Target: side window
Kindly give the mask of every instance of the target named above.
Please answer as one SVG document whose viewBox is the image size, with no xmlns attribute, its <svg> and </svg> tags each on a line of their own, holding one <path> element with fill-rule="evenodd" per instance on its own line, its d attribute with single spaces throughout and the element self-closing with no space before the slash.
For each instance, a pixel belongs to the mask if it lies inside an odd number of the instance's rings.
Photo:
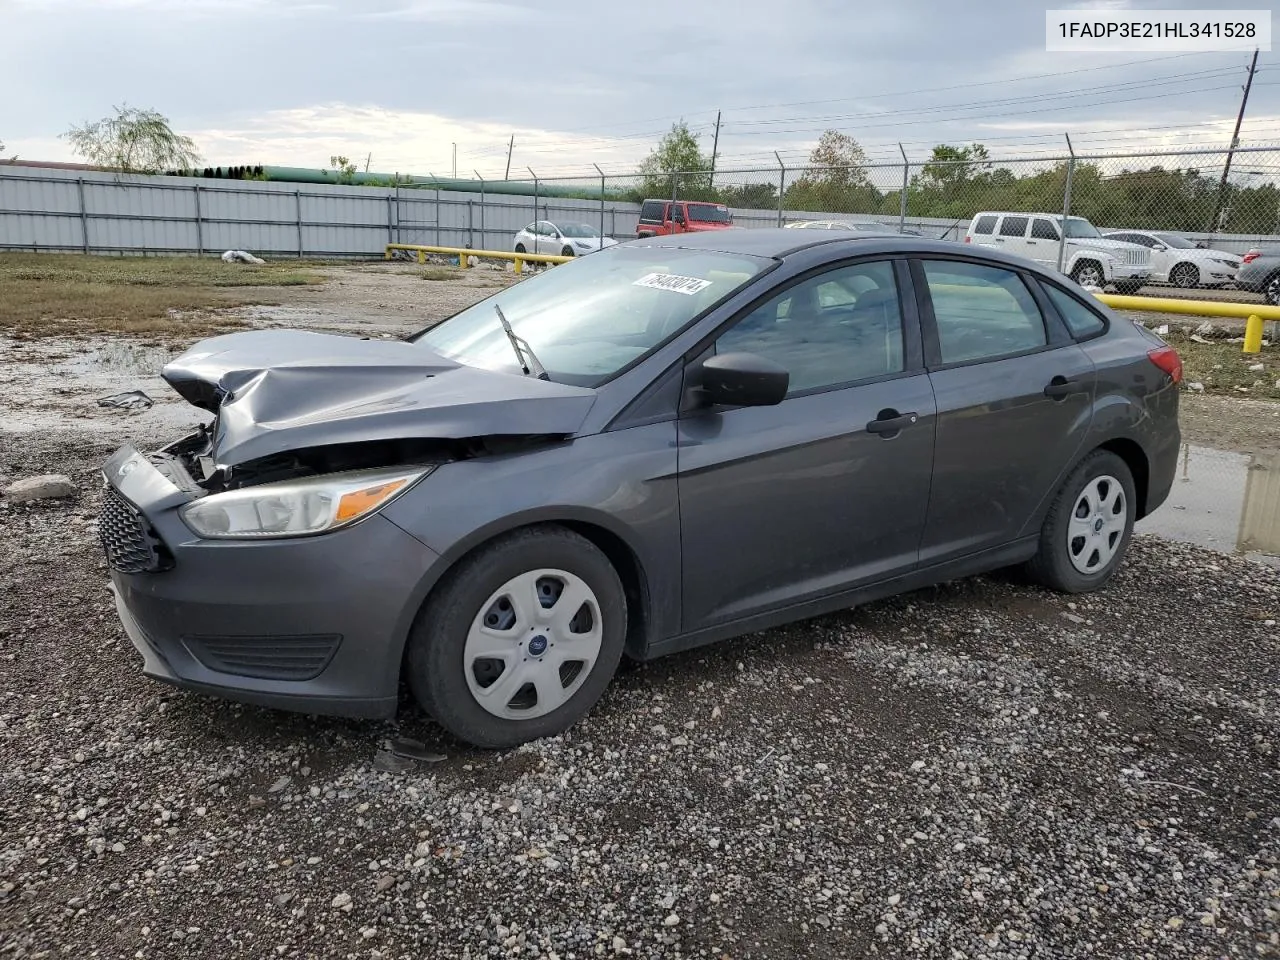
<svg viewBox="0 0 1280 960">
<path fill-rule="evenodd" d="M 1035 239 L 1041 239 L 1058 241 L 1060 238 L 1056 229 L 1050 221 L 1041 218 L 1037 218 L 1032 221 L 1031 237 Z"/>
<path fill-rule="evenodd" d="M 892 264 L 886 261 L 856 263 L 828 271 L 801 282 L 757 307 L 722 335 L 716 343 L 716 353 L 751 352 L 772 360 L 786 367 L 790 375 L 789 395 L 901 372 L 904 368 L 901 311 Z"/>
<path fill-rule="evenodd" d="M 1149 248 L 1154 248 L 1157 241 L 1153 238 L 1149 236 L 1137 234 L 1133 234 L 1128 237 L 1129 241 L 1143 246 Z"/>
<path fill-rule="evenodd" d="M 531 223 L 523 228 L 523 232 L 534 234 L 536 234 L 537 230 L 537 223 Z"/>
<path fill-rule="evenodd" d="M 1075 338 L 1082 339 L 1101 333 L 1106 327 L 1104 320 L 1084 304 L 1064 291 L 1048 283 L 1042 283 L 1043 288 Z"/>
<path fill-rule="evenodd" d="M 1036 349 L 1047 344 L 1044 320 L 1030 292 L 1017 273 L 1001 268 L 962 261 L 924 261 L 923 266 L 935 317 L 942 363 L 949 364 L 990 360 Z"/>
<path fill-rule="evenodd" d="M 978 218 L 973 227 L 973 233 L 976 234 L 988 235 L 993 234 L 997 217 L 993 215 L 986 215 Z"/>
<path fill-rule="evenodd" d="M 1028 217 L 1012 216 L 1004 217 L 999 230 L 999 235 L 1006 237 L 1024 237 L 1026 233 L 1028 221 Z"/>
<path fill-rule="evenodd" d="M 641 219 L 646 220 L 661 220 L 663 211 L 664 204 L 660 201 L 647 201 L 642 204 Z"/>
</svg>

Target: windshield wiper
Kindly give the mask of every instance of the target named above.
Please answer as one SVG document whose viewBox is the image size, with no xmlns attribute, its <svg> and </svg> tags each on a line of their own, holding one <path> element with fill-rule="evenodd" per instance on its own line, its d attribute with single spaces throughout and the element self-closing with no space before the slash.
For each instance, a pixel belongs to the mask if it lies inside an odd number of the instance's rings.
<svg viewBox="0 0 1280 960">
<path fill-rule="evenodd" d="M 517 335 L 503 313 L 499 305 L 495 303 L 494 308 L 498 318 L 516 354 L 518 363 L 525 375 L 534 375 L 539 379 L 546 380 L 550 379 L 546 369 L 542 366 L 528 342 Z"/>
</svg>

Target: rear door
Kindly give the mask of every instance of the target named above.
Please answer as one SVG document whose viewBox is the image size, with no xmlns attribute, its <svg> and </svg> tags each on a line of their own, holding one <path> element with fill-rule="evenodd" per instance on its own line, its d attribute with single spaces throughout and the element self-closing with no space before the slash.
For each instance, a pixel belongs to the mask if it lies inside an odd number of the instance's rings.
<svg viewBox="0 0 1280 960">
<path fill-rule="evenodd" d="M 920 556 L 921 566 L 987 550 L 1037 532 L 1029 525 L 1079 455 L 1091 421 L 1095 374 L 1092 362 L 1057 319 L 1015 269 L 959 258 L 931 258 L 913 262 L 912 271 L 919 297 L 925 355 L 937 403 L 934 478 Z"/>
<path fill-rule="evenodd" d="M 997 229 L 995 239 L 997 247 L 1008 253 L 1024 256 L 1030 256 L 1031 249 L 1027 244 L 1027 236 L 1031 218 L 1024 215 L 1011 215 L 1007 214 L 1002 217 Z"/>
<path fill-rule="evenodd" d="M 914 568 L 928 500 L 933 449 L 934 407 L 929 379 L 922 366 L 906 261 L 874 260 L 835 264 L 805 277 L 746 312 L 709 348 L 717 352 L 750 352 L 786 366 L 791 376 L 789 395 L 777 406 L 688 410 L 679 422 L 679 491 L 682 537 L 683 629 L 687 632 L 827 595 Z"/>
</svg>

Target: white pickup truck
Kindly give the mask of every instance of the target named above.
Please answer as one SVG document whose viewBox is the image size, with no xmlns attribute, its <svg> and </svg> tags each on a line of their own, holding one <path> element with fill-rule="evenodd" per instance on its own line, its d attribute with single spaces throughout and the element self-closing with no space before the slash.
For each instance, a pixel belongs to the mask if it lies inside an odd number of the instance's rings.
<svg viewBox="0 0 1280 960">
<path fill-rule="evenodd" d="M 1064 227 L 1066 236 L 1062 270 L 1081 286 L 1102 288 L 1111 283 L 1119 293 L 1132 293 L 1148 282 L 1152 271 L 1150 250 L 1137 244 L 1105 238 L 1088 220 L 1078 217 L 1063 218 L 1060 214 L 983 211 L 971 220 L 964 242 L 992 246 L 1036 261 L 1051 268 L 1057 268 Z"/>
</svg>

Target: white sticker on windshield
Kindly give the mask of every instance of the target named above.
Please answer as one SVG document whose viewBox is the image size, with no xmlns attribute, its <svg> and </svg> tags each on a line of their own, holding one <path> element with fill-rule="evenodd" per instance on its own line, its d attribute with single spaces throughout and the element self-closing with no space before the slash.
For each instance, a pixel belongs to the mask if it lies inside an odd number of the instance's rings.
<svg viewBox="0 0 1280 960">
<path fill-rule="evenodd" d="M 633 285 L 656 288 L 693 296 L 711 285 L 713 281 L 690 277 L 658 273 L 650 273 L 635 281 Z"/>
</svg>

